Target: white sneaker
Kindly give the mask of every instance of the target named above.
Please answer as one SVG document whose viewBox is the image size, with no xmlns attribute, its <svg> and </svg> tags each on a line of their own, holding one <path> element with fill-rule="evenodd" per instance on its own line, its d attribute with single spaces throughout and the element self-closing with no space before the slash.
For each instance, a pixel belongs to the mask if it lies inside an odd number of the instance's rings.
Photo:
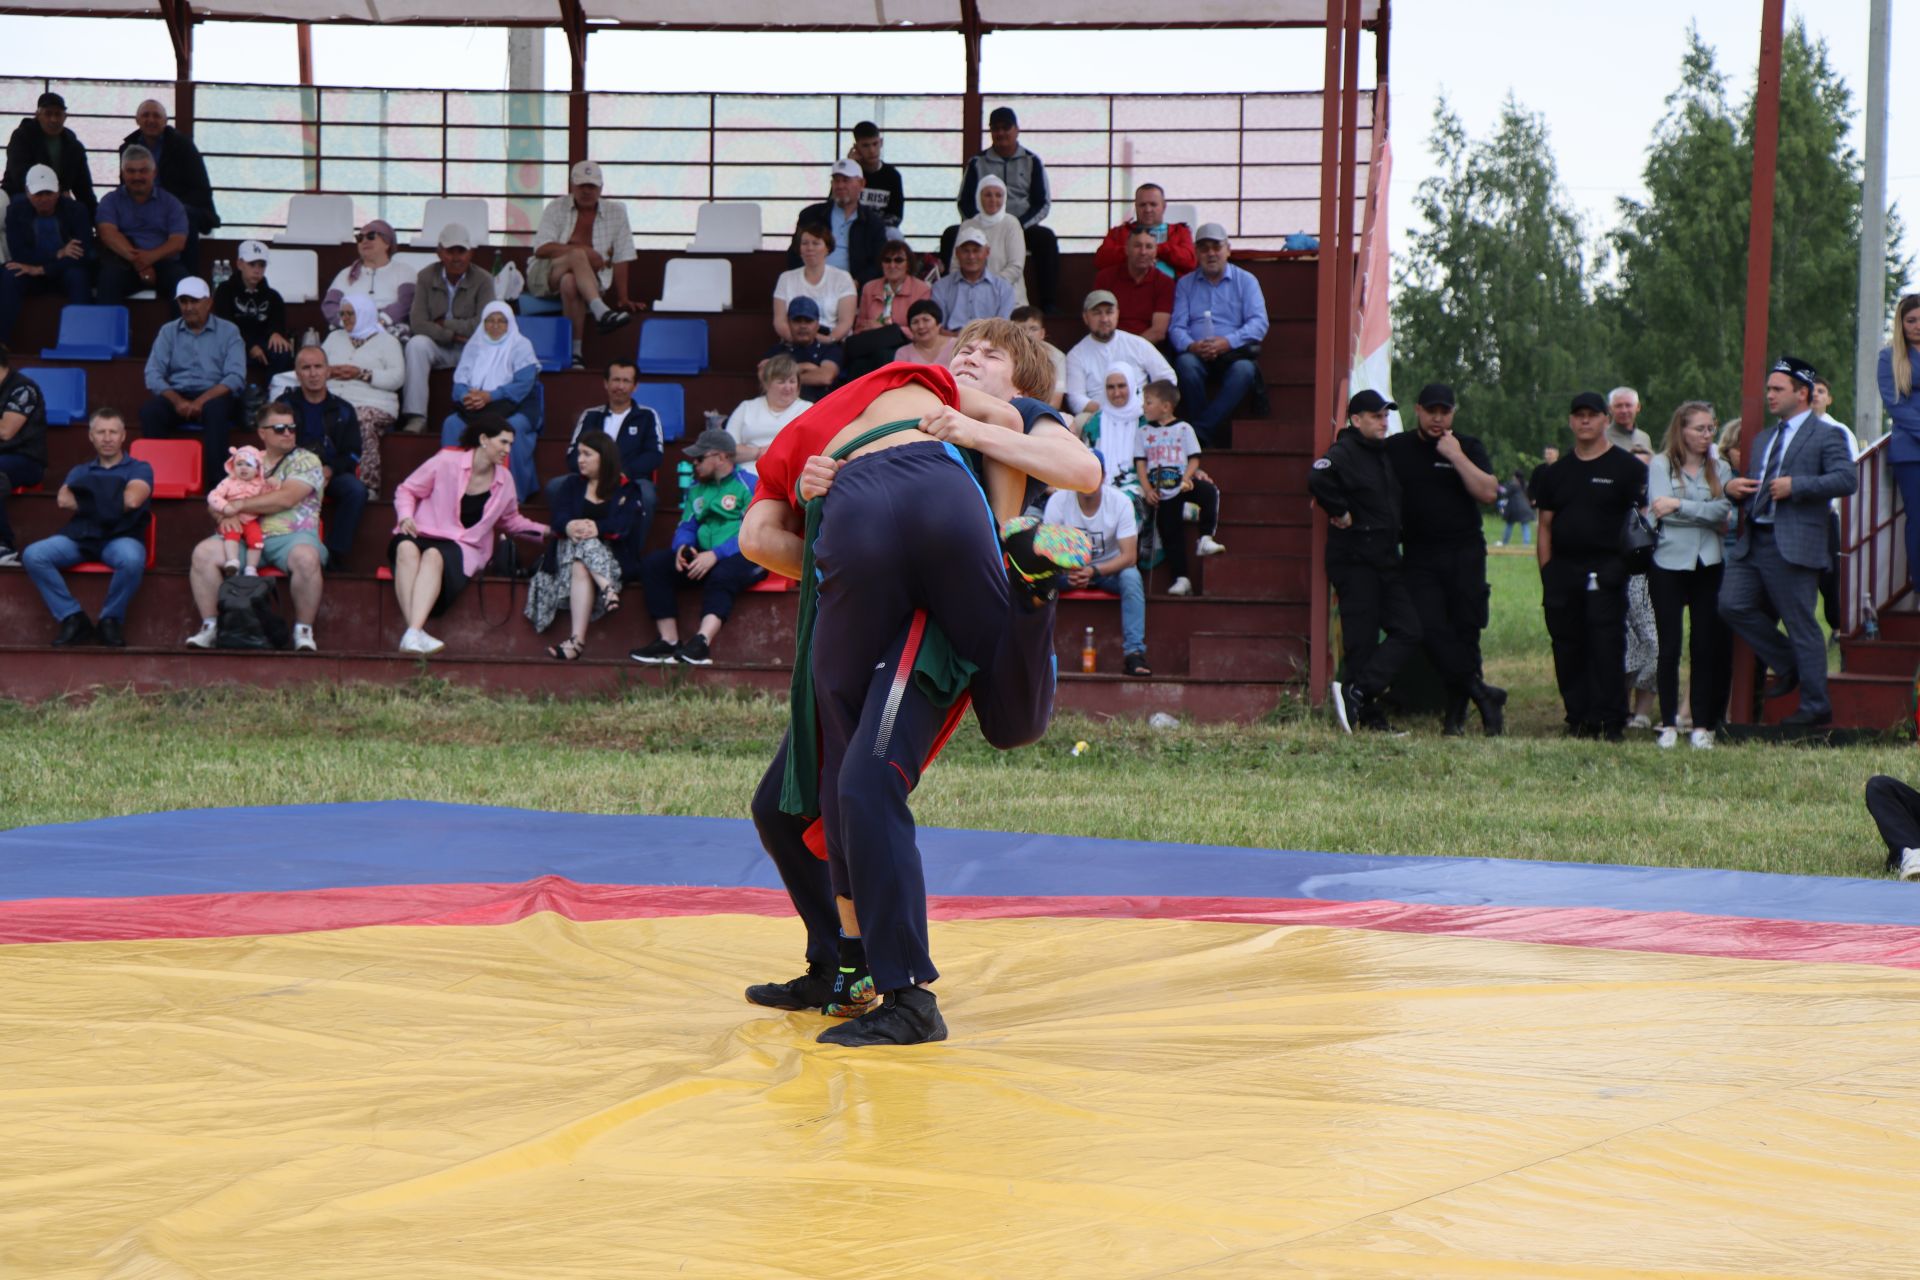
<svg viewBox="0 0 1920 1280">
<path fill-rule="evenodd" d="M 1226 549 L 1224 545 L 1218 542 L 1210 536 L 1203 535 L 1197 540 L 1196 549 L 1197 554 L 1202 557 L 1207 557 L 1223 553 Z"/>
<path fill-rule="evenodd" d="M 1176 579 L 1169 587 L 1166 594 L 1173 596 L 1188 596 L 1192 594 L 1192 586 L 1190 580 L 1183 576 Z"/>
<path fill-rule="evenodd" d="M 312 627 L 307 624 L 295 624 L 293 631 L 293 646 L 296 651 L 317 652 L 317 646 Z"/>
<path fill-rule="evenodd" d="M 1643 714 L 1636 714 L 1630 718 L 1625 727 L 1634 730 L 1647 730 L 1653 727 L 1650 718 Z"/>
<path fill-rule="evenodd" d="M 398 650 L 403 653 L 418 653 L 422 651 L 419 641 L 420 632 L 412 628 L 407 628 L 398 644 Z"/>
<path fill-rule="evenodd" d="M 1908 848 L 1902 850 L 1899 864 L 1898 879 L 1907 882 L 1920 881 L 1920 849 Z"/>
<path fill-rule="evenodd" d="M 446 647 L 444 642 L 430 635 L 423 630 L 415 632 L 417 647 L 416 651 L 424 656 L 438 653 Z"/>
<path fill-rule="evenodd" d="M 187 646 L 203 649 L 215 648 L 218 632 L 217 622 L 212 619 L 204 619 L 198 631 L 184 641 Z"/>
<path fill-rule="evenodd" d="M 1671 749 L 1677 745 L 1678 735 L 1677 729 L 1671 726 L 1662 726 L 1659 731 L 1657 739 L 1657 746 L 1662 749 Z"/>
<path fill-rule="evenodd" d="M 0 546 L 0 567 L 22 567 L 22 562 L 19 552 L 10 546 Z"/>
<path fill-rule="evenodd" d="M 1714 731 L 1702 728 L 1694 728 L 1690 735 L 1690 743 L 1693 749 L 1700 750 L 1712 749 L 1714 745 Z"/>
</svg>

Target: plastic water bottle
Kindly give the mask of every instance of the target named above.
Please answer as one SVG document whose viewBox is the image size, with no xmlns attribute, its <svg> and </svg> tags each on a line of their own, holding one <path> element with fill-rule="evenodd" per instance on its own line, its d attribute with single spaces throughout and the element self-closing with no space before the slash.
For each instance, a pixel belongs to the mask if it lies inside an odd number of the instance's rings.
<svg viewBox="0 0 1920 1280">
<path fill-rule="evenodd" d="M 1203 310 L 1202 321 L 1202 338 L 1211 341 L 1215 336 L 1211 310 Z"/>
<path fill-rule="evenodd" d="M 1085 631 L 1081 656 L 1081 668 L 1083 673 L 1090 674 L 1096 672 L 1096 647 L 1093 627 L 1088 626 Z"/>
<path fill-rule="evenodd" d="M 217 259 L 214 264 L 211 271 L 212 287 L 215 291 L 219 290 L 231 276 L 231 262 L 226 259 Z"/>
<path fill-rule="evenodd" d="M 676 481 L 682 500 L 682 507 L 686 506 L 687 496 L 696 483 L 693 463 L 689 460 L 682 458 L 676 466 Z"/>
<path fill-rule="evenodd" d="M 1597 572 L 1589 572 L 1587 583 L 1586 590 L 1590 592 L 1595 592 L 1599 591 L 1597 579 Z"/>
<path fill-rule="evenodd" d="M 309 326 L 302 334 L 301 347 L 318 346 L 321 342 L 321 335 L 313 326 Z"/>
</svg>

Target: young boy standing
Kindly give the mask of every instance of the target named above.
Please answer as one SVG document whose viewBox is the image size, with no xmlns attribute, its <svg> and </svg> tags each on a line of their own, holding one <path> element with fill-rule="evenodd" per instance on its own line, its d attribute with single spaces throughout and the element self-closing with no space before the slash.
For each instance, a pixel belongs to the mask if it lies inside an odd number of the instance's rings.
<svg viewBox="0 0 1920 1280">
<path fill-rule="evenodd" d="M 1203 558 L 1221 553 L 1226 548 L 1214 538 L 1218 528 L 1219 496 L 1217 487 L 1199 472 L 1201 446 L 1191 426 L 1175 416 L 1180 394 L 1177 385 L 1165 379 L 1148 383 L 1142 393 L 1143 417 L 1134 460 L 1143 498 L 1154 518 L 1165 560 L 1175 578 L 1167 593 L 1178 597 L 1191 594 L 1184 540 L 1183 509 L 1188 500 L 1199 506 L 1200 535 L 1195 551 Z"/>
</svg>

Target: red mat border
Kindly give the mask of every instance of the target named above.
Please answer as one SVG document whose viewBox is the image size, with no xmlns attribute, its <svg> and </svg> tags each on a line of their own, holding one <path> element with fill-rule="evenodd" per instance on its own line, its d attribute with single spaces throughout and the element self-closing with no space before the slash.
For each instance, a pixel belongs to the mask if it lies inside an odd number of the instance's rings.
<svg viewBox="0 0 1920 1280">
<path fill-rule="evenodd" d="M 1458 936 L 1521 942 L 1758 960 L 1854 963 L 1920 969 L 1920 927 L 1768 920 L 1674 912 L 1638 912 L 1598 908 L 1522 908 L 1293 899 L 1130 896 L 1021 897 L 937 896 L 929 900 L 932 917 L 943 920 L 1048 917 L 1188 920 L 1259 925 L 1305 925 Z M 784 891 L 760 888 L 581 884 L 552 875 L 523 883 L 376 886 L 297 891 L 113 898 L 66 898 L 0 902 L 0 944 L 272 935 L 374 926 L 497 925 L 547 911 L 578 921 L 726 914 L 784 917 L 792 913 Z"/>
</svg>

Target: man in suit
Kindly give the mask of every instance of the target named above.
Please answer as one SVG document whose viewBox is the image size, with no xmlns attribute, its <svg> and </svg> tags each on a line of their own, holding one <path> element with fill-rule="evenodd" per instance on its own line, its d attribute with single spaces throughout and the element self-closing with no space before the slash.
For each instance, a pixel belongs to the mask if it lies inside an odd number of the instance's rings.
<svg viewBox="0 0 1920 1280">
<path fill-rule="evenodd" d="M 1768 374 L 1765 391 L 1767 407 L 1776 420 L 1755 442 L 1746 475 L 1728 482 L 1726 491 L 1743 509 L 1742 536 L 1729 553 L 1719 600 L 1721 618 L 1749 643 L 1776 676 L 1762 695 L 1771 698 L 1800 690 L 1800 707 L 1783 723 L 1816 726 L 1832 723 L 1826 676 L 1826 649 L 1815 609 L 1820 574 L 1828 562 L 1828 505 L 1831 499 L 1855 492 L 1858 478 L 1844 437 L 1818 420 L 1811 405 L 1817 374 L 1805 361 L 1784 356 Z M 1785 636 L 1772 620 L 1775 615 L 1785 623 Z"/>
</svg>

